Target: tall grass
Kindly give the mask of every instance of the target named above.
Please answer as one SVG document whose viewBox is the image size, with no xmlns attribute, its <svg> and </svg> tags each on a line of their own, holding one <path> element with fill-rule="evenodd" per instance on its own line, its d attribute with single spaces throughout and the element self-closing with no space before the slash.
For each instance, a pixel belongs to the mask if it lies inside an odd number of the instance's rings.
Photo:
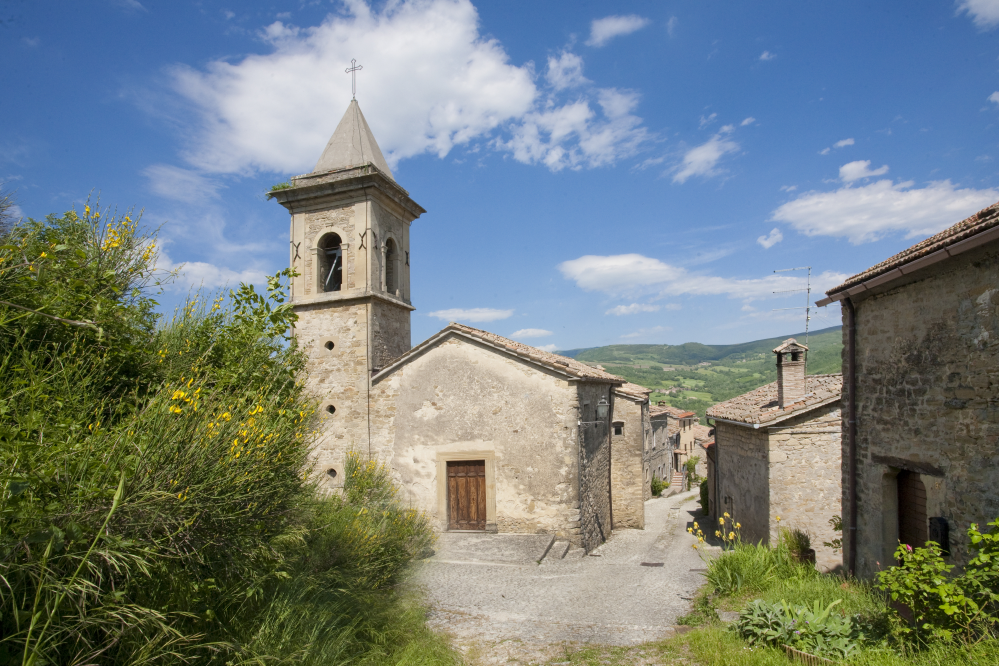
<svg viewBox="0 0 999 666">
<path fill-rule="evenodd" d="M 121 663 L 295 664 L 397 663 L 400 658 L 450 660 L 447 644 L 426 630 L 419 607 L 396 593 L 408 563 L 429 545 L 432 535 L 425 518 L 399 502 L 385 468 L 351 456 L 343 495 L 320 493 L 309 467 L 315 416 L 298 380 L 305 361 L 285 332 L 294 319 L 276 275 L 265 295 L 244 284 L 227 298 L 192 298 L 168 321 L 158 323 L 147 290 L 155 281 L 155 239 L 139 233 L 136 220 L 86 208 L 83 215 L 72 213 L 13 228 L 0 245 L 0 663 L 114 664 Z"/>
</svg>

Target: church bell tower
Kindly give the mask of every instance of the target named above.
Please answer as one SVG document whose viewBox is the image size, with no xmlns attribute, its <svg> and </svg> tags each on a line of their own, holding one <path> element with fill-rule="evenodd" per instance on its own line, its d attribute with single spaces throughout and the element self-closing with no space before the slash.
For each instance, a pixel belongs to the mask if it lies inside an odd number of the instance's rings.
<svg viewBox="0 0 999 666">
<path fill-rule="evenodd" d="M 351 102 L 312 173 L 291 178 L 291 186 L 270 193 L 290 214 L 290 266 L 300 274 L 292 281 L 291 301 L 298 318 L 294 334 L 308 358 L 306 388 L 320 403 L 323 428 L 316 452 L 319 470 L 326 473 L 332 486 L 342 484 L 344 452 L 351 449 L 364 453 L 373 451 L 370 436 L 371 374 L 411 348 L 410 319 L 410 224 L 425 211 L 397 184 L 355 99 Z"/>
</svg>

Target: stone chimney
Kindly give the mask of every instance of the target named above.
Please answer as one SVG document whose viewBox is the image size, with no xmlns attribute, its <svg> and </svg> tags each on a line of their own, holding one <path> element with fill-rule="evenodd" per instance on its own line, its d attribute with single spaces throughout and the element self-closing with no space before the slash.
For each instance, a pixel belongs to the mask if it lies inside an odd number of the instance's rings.
<svg viewBox="0 0 999 666">
<path fill-rule="evenodd" d="M 805 374 L 807 347 L 798 343 L 792 337 L 773 350 L 777 357 L 777 370 L 778 404 L 781 409 L 803 399 L 806 393 Z"/>
</svg>

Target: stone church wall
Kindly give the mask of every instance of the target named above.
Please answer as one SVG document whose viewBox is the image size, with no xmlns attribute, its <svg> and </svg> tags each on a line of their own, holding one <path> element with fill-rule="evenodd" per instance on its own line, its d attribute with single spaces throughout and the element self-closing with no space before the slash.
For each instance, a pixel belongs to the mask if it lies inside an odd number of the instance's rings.
<svg viewBox="0 0 999 666">
<path fill-rule="evenodd" d="M 820 570 L 830 570 L 843 563 L 842 552 L 836 553 L 822 544 L 840 536 L 830 527 L 829 520 L 835 515 L 841 515 L 840 499 L 841 491 L 841 434 L 840 405 L 838 402 L 809 412 L 769 430 L 770 535 L 774 544 L 778 526 L 774 520 L 775 516 L 781 516 L 780 527 L 799 528 L 809 532 Z"/>
<path fill-rule="evenodd" d="M 770 504 L 768 457 L 768 436 L 766 430 L 743 426 L 717 421 L 715 427 L 715 436 L 718 457 L 718 496 L 717 510 L 720 515 L 727 512 L 742 524 L 741 533 L 743 540 L 755 543 L 761 541 L 768 544 L 770 534 L 769 519 L 772 514 Z M 711 533 L 716 529 L 712 525 Z"/>
<path fill-rule="evenodd" d="M 377 369 L 385 367 L 411 349 L 410 312 L 405 308 L 376 300 L 372 300 L 372 367 Z"/>
<path fill-rule="evenodd" d="M 451 338 L 419 355 L 373 385 L 372 426 L 377 456 L 389 464 L 406 500 L 434 517 L 438 527 L 446 527 L 446 490 L 441 472 L 449 459 L 484 459 L 487 467 L 487 513 L 492 512 L 494 528 L 501 532 L 552 533 L 581 545 L 577 491 L 576 388 L 558 377 L 461 338 Z"/>
<path fill-rule="evenodd" d="M 908 283 L 855 302 L 856 311 L 858 498 L 857 574 L 868 578 L 890 561 L 895 542 L 894 477 L 903 461 L 936 468 L 942 475 L 920 474 L 927 496 L 927 516 L 945 516 L 949 525 L 953 564 L 963 565 L 968 558 L 966 530 L 971 522 L 983 524 L 999 516 L 999 467 L 996 463 L 999 449 L 999 249 L 995 242 L 913 273 Z M 843 478 L 843 507 L 847 506 L 848 482 Z"/>
<path fill-rule="evenodd" d="M 611 485 L 613 528 L 644 528 L 643 464 L 644 426 L 646 421 L 647 405 L 615 394 L 613 405 L 613 422 L 623 422 L 622 435 L 615 435 L 612 427 L 611 442 Z"/>
</svg>

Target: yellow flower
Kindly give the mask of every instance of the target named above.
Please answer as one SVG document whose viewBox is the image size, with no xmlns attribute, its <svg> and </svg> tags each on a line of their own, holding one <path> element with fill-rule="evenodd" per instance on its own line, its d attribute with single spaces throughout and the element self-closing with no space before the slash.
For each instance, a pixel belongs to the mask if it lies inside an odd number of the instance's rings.
<svg viewBox="0 0 999 666">
<path fill-rule="evenodd" d="M 715 532 L 715 536 L 719 538 L 723 535 L 722 534 L 721 531 L 716 530 Z"/>
<path fill-rule="evenodd" d="M 39 258 L 44 258 L 48 255 L 44 252 L 42 252 Z"/>
<path fill-rule="evenodd" d="M 693 528 L 688 527 L 687 529 L 688 533 L 693 533 Z"/>
<path fill-rule="evenodd" d="M 90 213 L 90 209 L 89 205 L 86 205 L 84 211 L 85 215 L 89 215 Z"/>
<path fill-rule="evenodd" d="M 729 533 L 728 538 L 729 540 L 733 540 L 735 538 L 735 534 L 734 531 Z"/>
<path fill-rule="evenodd" d="M 779 523 L 781 521 L 781 517 L 780 516 L 776 516 L 776 521 Z"/>
<path fill-rule="evenodd" d="M 724 525 L 725 523 L 725 519 L 721 517 L 718 519 L 720 525 Z"/>
<path fill-rule="evenodd" d="M 703 537 L 699 537 L 698 540 L 699 543 L 703 543 L 704 542 L 704 538 Z"/>
<path fill-rule="evenodd" d="M 735 527 L 737 529 L 741 529 L 741 523 L 736 522 Z"/>
<path fill-rule="evenodd" d="M 726 512 L 723 514 L 725 518 L 729 518 L 731 517 L 729 513 L 727 512 Z"/>
</svg>

